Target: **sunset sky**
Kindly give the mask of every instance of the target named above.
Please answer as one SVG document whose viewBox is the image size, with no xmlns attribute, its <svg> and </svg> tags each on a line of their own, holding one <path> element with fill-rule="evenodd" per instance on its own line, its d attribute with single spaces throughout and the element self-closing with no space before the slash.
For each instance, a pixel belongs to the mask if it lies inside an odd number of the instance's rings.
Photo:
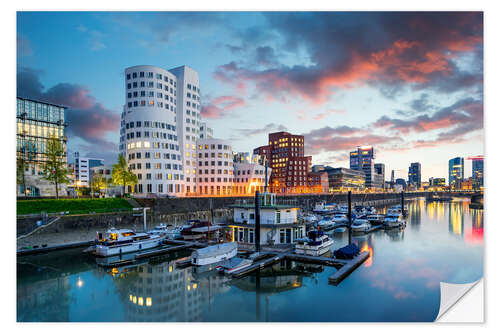
<svg viewBox="0 0 500 333">
<path fill-rule="evenodd" d="M 313 164 L 349 167 L 348 153 L 358 145 L 374 145 L 377 162 L 385 163 L 387 180 L 394 168 L 397 177 L 407 178 L 409 163 L 419 161 L 422 165 L 422 180 L 427 181 L 429 177 L 447 177 L 448 159 L 458 156 L 464 157 L 483 154 L 483 17 L 482 13 L 412 12 L 310 12 L 289 13 L 285 12 L 135 13 L 17 12 L 17 79 L 18 95 L 67 105 L 69 152 L 80 151 L 82 156 L 104 157 L 107 163 L 114 162 L 118 153 L 119 121 L 125 99 L 124 68 L 135 65 L 153 65 L 169 69 L 185 64 L 199 71 L 203 116 L 214 130 L 215 137 L 232 140 L 235 151 L 248 151 L 267 142 L 268 132 L 284 130 L 305 136 L 305 153 L 313 156 Z M 471 162 L 467 160 L 465 177 L 471 176 Z"/>
</svg>

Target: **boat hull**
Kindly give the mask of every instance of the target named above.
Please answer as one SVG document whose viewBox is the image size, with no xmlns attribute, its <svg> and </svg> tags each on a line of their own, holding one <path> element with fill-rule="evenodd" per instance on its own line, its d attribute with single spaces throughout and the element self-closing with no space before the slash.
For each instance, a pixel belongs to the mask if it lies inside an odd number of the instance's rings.
<svg viewBox="0 0 500 333">
<path fill-rule="evenodd" d="M 96 256 L 106 257 L 111 256 L 140 251 L 153 248 L 161 245 L 163 240 L 166 237 L 162 236 L 162 237 L 158 236 L 150 239 L 132 242 L 132 243 L 121 245 L 114 245 L 109 246 L 105 245 L 96 245 L 95 252 Z"/>
<path fill-rule="evenodd" d="M 333 240 L 329 238 L 329 240 L 317 246 L 303 245 L 297 244 L 295 249 L 295 253 L 300 254 L 314 256 L 320 256 L 328 252 L 333 244 Z"/>
</svg>

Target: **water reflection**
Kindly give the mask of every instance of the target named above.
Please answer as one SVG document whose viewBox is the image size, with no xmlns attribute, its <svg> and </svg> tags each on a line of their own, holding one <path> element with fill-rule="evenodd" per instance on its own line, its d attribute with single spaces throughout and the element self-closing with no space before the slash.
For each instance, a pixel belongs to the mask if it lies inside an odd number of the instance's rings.
<svg viewBox="0 0 500 333">
<path fill-rule="evenodd" d="M 464 206 L 457 202 L 453 202 L 449 204 L 449 229 L 450 233 L 461 236 L 463 236 L 464 232 Z"/>
<path fill-rule="evenodd" d="M 222 293 L 230 289 L 226 285 L 228 278 L 211 272 L 197 275 L 194 268 L 190 267 L 181 269 L 177 268 L 174 260 L 161 262 L 149 263 L 133 267 L 122 273 L 114 276 L 113 281 L 125 306 L 125 321 L 141 322 L 198 321 L 202 320 L 203 310 L 211 304 L 216 294 Z"/>
<path fill-rule="evenodd" d="M 259 274 L 231 280 L 224 276 L 191 268 L 177 268 L 174 262 L 189 253 L 178 253 L 120 267 L 108 268 L 110 259 L 100 260 L 82 254 L 80 250 L 18 258 L 17 269 L 17 321 L 156 321 L 372 321 L 433 321 L 439 309 L 439 285 L 441 281 L 456 283 L 469 283 L 482 277 L 483 237 L 483 210 L 469 209 L 467 200 L 447 203 L 416 200 L 409 203 L 408 227 L 404 229 L 379 230 L 367 235 L 354 235 L 353 240 L 362 250 L 370 251 L 370 258 L 338 286 L 328 285 L 328 278 L 336 268 L 283 261 L 263 270 Z M 334 250 L 346 245 L 348 241 L 348 232 L 332 233 Z"/>
</svg>

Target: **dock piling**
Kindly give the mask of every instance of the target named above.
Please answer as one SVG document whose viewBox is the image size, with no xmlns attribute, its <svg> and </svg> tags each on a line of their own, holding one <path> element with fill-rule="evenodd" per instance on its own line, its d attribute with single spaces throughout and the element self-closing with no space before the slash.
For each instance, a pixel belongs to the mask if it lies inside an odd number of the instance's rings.
<svg viewBox="0 0 500 333">
<path fill-rule="evenodd" d="M 255 237 L 254 235 L 255 241 L 255 249 L 257 253 L 260 251 L 260 216 L 259 197 L 259 192 L 258 189 L 255 193 Z"/>
</svg>

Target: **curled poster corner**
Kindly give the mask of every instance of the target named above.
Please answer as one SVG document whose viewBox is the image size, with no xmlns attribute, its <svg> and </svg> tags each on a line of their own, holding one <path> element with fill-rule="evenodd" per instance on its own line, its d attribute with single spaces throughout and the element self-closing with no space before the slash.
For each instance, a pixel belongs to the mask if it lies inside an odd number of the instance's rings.
<svg viewBox="0 0 500 333">
<path fill-rule="evenodd" d="M 449 316 L 449 310 L 456 307 L 456 305 L 460 304 L 460 300 L 475 286 L 479 283 L 481 287 L 480 294 L 481 302 L 483 302 L 483 288 L 482 290 L 483 280 L 481 279 L 471 283 L 461 284 L 457 284 L 441 282 L 440 285 L 440 309 L 435 321 L 440 322 L 467 322 L 470 320 L 463 317 L 458 316 Z M 479 310 L 473 305 L 475 309 L 480 311 L 479 320 L 477 316 L 469 321 L 479 322 L 483 322 L 483 309 L 482 304 Z M 460 313 L 466 310 L 464 309 L 460 309 Z M 468 311 L 470 311 L 469 307 Z"/>
</svg>

